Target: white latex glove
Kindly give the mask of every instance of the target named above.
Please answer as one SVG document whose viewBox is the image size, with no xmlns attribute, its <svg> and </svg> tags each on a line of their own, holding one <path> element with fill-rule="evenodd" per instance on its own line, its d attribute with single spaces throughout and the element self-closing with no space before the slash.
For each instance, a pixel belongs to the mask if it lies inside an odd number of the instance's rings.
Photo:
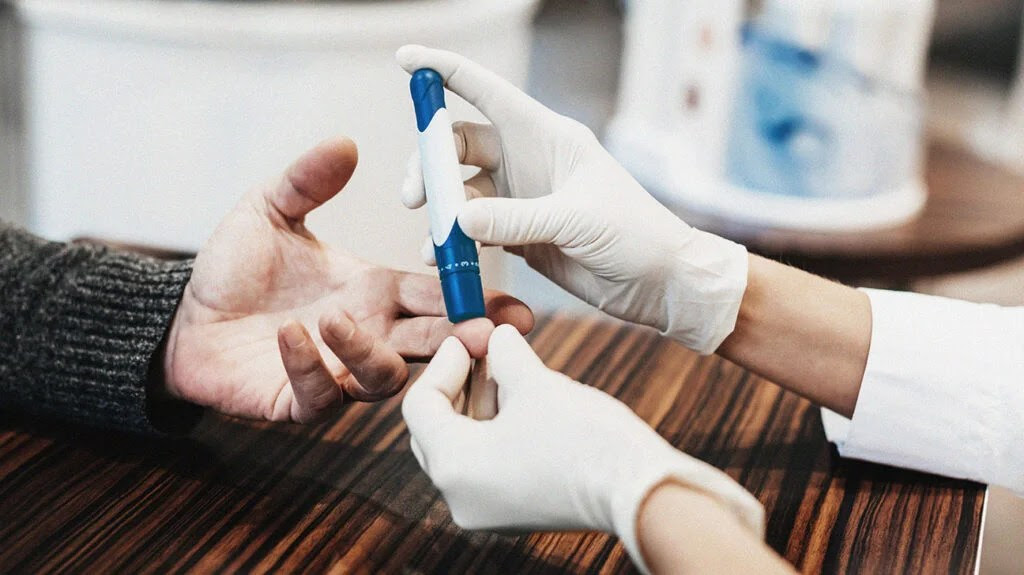
<svg viewBox="0 0 1024 575">
<path fill-rule="evenodd" d="M 761 538 L 765 513 L 759 502 L 724 473 L 675 449 L 621 402 L 596 389 L 580 384 L 546 367 L 514 328 L 505 324 L 494 331 L 489 342 L 489 365 L 498 386 L 496 417 L 481 422 L 459 414 L 452 405 L 458 403 L 470 366 L 470 357 L 457 338 L 446 339 L 421 377 L 412 385 L 403 402 L 403 414 L 412 436 L 412 449 L 418 461 L 448 502 L 455 523 L 464 528 L 498 530 L 599 530 L 618 534 L 636 564 L 646 571 L 638 545 L 636 529 L 639 509 L 649 491 L 666 480 L 674 480 L 717 498 Z"/>
<path fill-rule="evenodd" d="M 475 106 L 494 123 L 490 125 L 460 123 L 455 126 L 456 144 L 462 163 L 482 168 L 481 173 L 466 183 L 470 196 L 499 196 L 469 201 L 458 216 L 461 228 L 472 238 L 486 244 L 523 247 L 509 250 L 524 257 L 529 265 L 571 293 L 606 312 L 626 320 L 652 326 L 703 355 L 712 353 L 733 330 L 747 279 L 747 253 L 742 246 L 688 226 L 648 194 L 602 147 L 591 131 L 578 122 L 551 111 L 493 73 L 454 53 L 407 45 L 395 54 L 400 65 L 410 73 L 424 67 L 436 69 L 446 80 L 447 87 Z M 425 203 L 421 169 L 414 158 L 403 188 L 403 202 L 415 209 Z"/>
</svg>

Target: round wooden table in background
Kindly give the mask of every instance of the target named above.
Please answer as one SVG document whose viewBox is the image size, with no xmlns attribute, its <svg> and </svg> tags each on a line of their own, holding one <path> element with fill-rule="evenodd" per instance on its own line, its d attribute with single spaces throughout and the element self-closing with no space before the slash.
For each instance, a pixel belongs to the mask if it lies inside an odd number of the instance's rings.
<svg viewBox="0 0 1024 575">
<path fill-rule="evenodd" d="M 973 270 L 997 264 L 1024 255 L 1024 178 L 980 159 L 965 150 L 942 144 L 933 144 L 928 150 L 926 174 L 929 196 L 925 207 L 917 219 L 897 227 L 857 232 L 804 232 L 746 226 L 697 214 L 683 216 L 696 227 L 730 238 L 747 246 L 750 251 L 842 282 L 868 282 L 893 286 L 904 286 L 917 279 Z"/>
</svg>

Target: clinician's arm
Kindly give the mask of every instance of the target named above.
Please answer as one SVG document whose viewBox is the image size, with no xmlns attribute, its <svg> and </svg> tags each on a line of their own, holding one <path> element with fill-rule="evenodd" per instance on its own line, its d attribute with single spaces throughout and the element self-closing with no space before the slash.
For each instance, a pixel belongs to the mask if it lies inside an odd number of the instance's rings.
<svg viewBox="0 0 1024 575">
<path fill-rule="evenodd" d="M 722 356 L 846 417 L 854 413 L 871 341 L 872 314 L 868 296 L 860 291 L 758 256 L 750 255 L 747 289 L 742 301 L 734 329 L 716 352 Z"/>
<path fill-rule="evenodd" d="M 1006 486 L 1024 495 L 1024 326 L 1024 308 L 1009 308 L 917 294 L 875 290 L 856 290 L 756 256 L 750 256 L 748 284 L 734 329 L 717 353 L 853 420 L 844 438 L 836 438 L 838 450 L 845 456 Z"/>
<path fill-rule="evenodd" d="M 862 290 L 870 300 L 872 319 L 870 348 L 853 416 L 845 437 L 833 436 L 841 455 L 1009 487 L 1024 496 L 1024 367 L 1024 308 L 972 303 L 934 296 L 879 290 Z"/>
<path fill-rule="evenodd" d="M 462 162 L 482 168 L 482 173 L 466 183 L 469 193 L 486 197 L 468 202 L 458 218 L 467 234 L 481 242 L 506 246 L 543 274 L 572 293 L 619 318 L 652 326 L 701 354 L 716 352 L 853 420 L 848 437 L 837 444 L 844 455 L 1008 486 L 1024 493 L 1024 426 L 1019 425 L 1024 408 L 1024 311 L 895 292 L 856 290 L 751 255 L 732 242 L 691 228 L 651 198 L 579 124 L 549 110 L 491 72 L 453 53 L 419 47 L 404 47 L 397 56 L 404 68 L 434 67 L 446 77 L 448 87 L 481 109 L 493 125 L 462 124 L 454 130 Z M 421 204 L 422 186 L 413 173 L 402 190 L 407 206 Z"/>
</svg>

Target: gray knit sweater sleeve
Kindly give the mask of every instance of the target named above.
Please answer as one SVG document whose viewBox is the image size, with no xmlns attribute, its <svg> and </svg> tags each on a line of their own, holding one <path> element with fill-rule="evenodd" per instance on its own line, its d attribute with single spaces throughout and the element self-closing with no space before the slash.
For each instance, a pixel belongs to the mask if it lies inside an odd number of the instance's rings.
<svg viewBox="0 0 1024 575">
<path fill-rule="evenodd" d="M 197 408 L 182 405 L 170 406 L 147 396 L 151 362 L 161 345 L 191 271 L 191 261 L 165 262 L 92 245 L 47 242 L 0 222 L 0 408 L 60 418 L 98 426 L 138 432 L 177 431 L 190 425 L 198 417 Z"/>
</svg>

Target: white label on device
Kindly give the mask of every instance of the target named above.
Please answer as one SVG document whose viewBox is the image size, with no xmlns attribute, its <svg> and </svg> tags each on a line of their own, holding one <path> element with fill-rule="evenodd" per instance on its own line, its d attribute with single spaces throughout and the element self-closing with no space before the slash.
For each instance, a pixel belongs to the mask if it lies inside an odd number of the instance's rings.
<svg viewBox="0 0 1024 575">
<path fill-rule="evenodd" d="M 436 111 L 428 126 L 419 136 L 422 170 L 430 219 L 431 236 L 434 244 L 439 246 L 445 243 L 454 225 L 460 208 L 466 201 L 465 193 L 452 130 L 450 116 L 446 107 Z"/>
</svg>

